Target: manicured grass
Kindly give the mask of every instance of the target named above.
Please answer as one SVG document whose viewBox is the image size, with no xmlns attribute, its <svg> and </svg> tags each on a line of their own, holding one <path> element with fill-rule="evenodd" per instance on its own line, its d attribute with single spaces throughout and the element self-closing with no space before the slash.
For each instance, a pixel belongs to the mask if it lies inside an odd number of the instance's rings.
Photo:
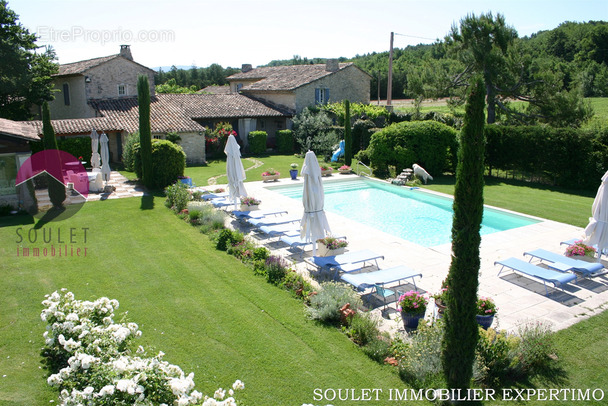
<svg viewBox="0 0 608 406">
<path fill-rule="evenodd" d="M 152 209 L 142 211 L 140 199 L 132 198 L 87 203 L 74 217 L 57 223 L 51 223 L 38 230 L 38 241 L 32 245 L 26 240 L 21 245 L 50 249 L 50 245 L 41 242 L 43 230 L 53 233 L 53 245 L 59 245 L 56 233 L 60 230 L 62 241 L 69 241 L 70 231 L 74 233 L 74 248 L 87 248 L 87 257 L 17 257 L 18 228 L 25 236 L 34 227 L 30 217 L 0 217 L 0 251 L 2 258 L 0 269 L 4 294 L 0 296 L 0 376 L 0 405 L 48 405 L 58 394 L 46 384 L 45 371 L 39 368 L 45 326 L 39 316 L 44 295 L 64 287 L 74 292 L 78 299 L 93 299 L 104 296 L 120 301 L 120 313 L 127 311 L 129 319 L 139 324 L 144 336 L 136 340 L 153 354 L 160 350 L 166 353 L 165 359 L 182 367 L 186 373 L 194 372 L 197 388 L 207 394 L 238 379 L 245 381 L 246 388 L 240 397 L 248 405 L 299 405 L 313 402 L 314 388 L 385 388 L 403 388 L 395 369 L 372 362 L 337 329 L 321 326 L 306 318 L 303 304 L 286 292 L 253 275 L 252 270 L 224 252 L 216 251 L 207 237 L 179 219 L 163 205 L 164 198 L 155 197 Z M 85 243 L 83 227 L 88 229 Z M 358 402 L 340 402 L 335 404 L 354 404 Z"/>
<path fill-rule="evenodd" d="M 586 191 L 577 191 L 537 184 L 532 184 L 520 181 L 486 177 L 484 191 L 484 203 L 490 205 L 526 214 L 581 227 L 586 226 L 591 215 L 591 208 L 596 192 Z M 423 187 L 440 192 L 453 195 L 455 176 L 442 176 L 436 178 L 431 182 Z"/>
</svg>

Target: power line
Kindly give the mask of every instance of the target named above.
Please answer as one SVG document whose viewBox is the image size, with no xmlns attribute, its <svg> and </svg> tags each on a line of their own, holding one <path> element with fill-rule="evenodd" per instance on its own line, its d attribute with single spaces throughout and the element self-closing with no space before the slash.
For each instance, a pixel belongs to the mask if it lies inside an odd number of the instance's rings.
<svg viewBox="0 0 608 406">
<path fill-rule="evenodd" d="M 413 38 L 429 40 L 435 41 L 438 38 L 431 38 L 416 36 L 408 35 L 404 34 L 394 33 L 394 35 L 396 35 Z"/>
</svg>

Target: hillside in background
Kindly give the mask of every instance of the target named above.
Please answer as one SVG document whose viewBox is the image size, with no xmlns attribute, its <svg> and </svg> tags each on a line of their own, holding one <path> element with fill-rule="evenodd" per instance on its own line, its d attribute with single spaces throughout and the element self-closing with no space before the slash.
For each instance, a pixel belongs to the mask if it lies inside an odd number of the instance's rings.
<svg viewBox="0 0 608 406">
<path fill-rule="evenodd" d="M 520 56 L 524 55 L 530 75 L 548 67 L 562 76 L 563 89 L 568 90 L 579 86 L 585 97 L 608 97 L 608 23 L 604 21 L 590 21 L 585 23 L 565 22 L 552 30 L 538 32 L 528 37 L 517 38 L 515 48 Z M 451 54 L 444 41 L 439 41 L 433 44 L 424 44 L 393 49 L 393 85 L 392 97 L 396 99 L 417 97 L 421 88 L 420 77 L 427 82 L 441 83 L 446 81 L 446 77 L 464 68 Z M 236 68 L 224 68 L 217 64 L 204 68 L 179 69 L 173 66 L 170 71 L 157 73 L 156 84 L 162 84 L 173 78 L 179 86 L 189 87 L 193 85 L 199 88 L 211 85 L 223 85 L 227 83 L 224 78 L 240 70 Z M 386 99 L 389 51 L 355 56 L 351 58 L 339 57 L 340 62 L 353 62 L 372 76 L 371 87 L 371 99 L 376 100 L 378 96 L 378 80 L 381 99 Z M 272 60 L 266 66 L 325 63 L 325 58 L 308 58 L 295 55 L 291 60 Z M 449 95 L 436 90 L 433 97 L 444 97 Z"/>
</svg>

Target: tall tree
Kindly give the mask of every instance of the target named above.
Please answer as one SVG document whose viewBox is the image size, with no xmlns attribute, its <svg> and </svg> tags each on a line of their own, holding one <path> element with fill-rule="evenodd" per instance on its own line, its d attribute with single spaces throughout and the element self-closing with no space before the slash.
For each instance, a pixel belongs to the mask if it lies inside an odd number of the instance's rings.
<svg viewBox="0 0 608 406">
<path fill-rule="evenodd" d="M 55 52 L 50 48 L 41 53 L 35 52 L 39 48 L 35 43 L 37 36 L 32 34 L 18 22 L 18 15 L 13 11 L 9 9 L 6 0 L 0 0 L 0 117 L 18 120 L 25 120 L 31 118 L 30 108 L 34 105 L 39 105 L 46 100 L 52 100 L 52 84 L 51 75 L 57 72 L 58 68 L 54 62 L 55 58 Z"/>
<path fill-rule="evenodd" d="M 53 151 L 58 151 L 57 143 L 54 130 L 51 123 L 49 108 L 48 104 L 45 100 L 42 105 L 43 144 L 46 151 L 48 151 L 45 157 L 48 159 L 54 159 L 59 160 L 60 158 L 58 152 L 55 158 Z M 54 208 L 59 208 L 63 207 L 63 202 L 66 198 L 64 183 L 48 175 L 48 191 L 49 197 Z M 53 165 L 49 162 L 46 167 Z"/>
<path fill-rule="evenodd" d="M 487 123 L 494 123 L 496 118 L 497 88 L 500 83 L 501 74 L 506 64 L 505 60 L 509 47 L 517 37 L 517 32 L 511 27 L 507 26 L 504 17 L 500 13 L 494 18 L 491 12 L 487 14 L 482 14 L 478 17 L 473 14 L 468 15 L 460 21 L 460 28 L 454 25 L 445 41 L 454 48 L 467 67 L 461 77 L 465 77 L 470 72 L 482 75 L 484 81 L 487 107 Z"/>
<path fill-rule="evenodd" d="M 150 110 L 150 106 L 151 102 L 150 97 L 150 90 L 148 78 L 146 75 L 139 75 L 137 85 L 138 94 L 139 116 L 139 127 L 140 149 L 142 168 L 142 181 L 146 187 L 151 187 L 153 183 L 152 152 L 151 139 Z"/>
<path fill-rule="evenodd" d="M 345 165 L 351 166 L 352 161 L 352 141 L 351 126 L 350 103 L 348 99 L 345 99 L 344 102 L 345 107 L 344 128 L 345 153 Z"/>
<path fill-rule="evenodd" d="M 444 371 L 449 389 L 467 389 L 470 385 L 476 345 L 478 340 L 478 326 L 475 319 L 478 282 L 478 274 L 480 266 L 479 246 L 481 241 L 480 230 L 483 213 L 483 182 L 485 144 L 484 139 L 484 103 L 485 87 L 481 78 L 476 78 L 472 86 L 467 101 L 459 151 L 453 207 L 454 211 L 452 229 L 452 258 L 447 280 L 448 291 L 446 296 L 447 308 L 445 314 L 445 333 L 442 345 L 442 358 Z"/>
</svg>

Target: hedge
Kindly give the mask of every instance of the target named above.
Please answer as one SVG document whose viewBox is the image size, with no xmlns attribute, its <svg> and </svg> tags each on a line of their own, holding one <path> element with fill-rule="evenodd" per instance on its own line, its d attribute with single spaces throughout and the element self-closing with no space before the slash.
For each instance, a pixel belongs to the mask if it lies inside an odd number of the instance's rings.
<svg viewBox="0 0 608 406">
<path fill-rule="evenodd" d="M 87 136 L 83 137 L 77 137 L 73 136 L 63 139 L 57 139 L 57 149 L 68 152 L 76 158 L 83 157 L 83 161 L 90 163 L 92 154 L 91 141 L 90 137 Z M 31 143 L 30 142 L 32 153 L 41 152 L 44 148 L 43 142 L 35 142 Z"/>
<path fill-rule="evenodd" d="M 294 147 L 295 142 L 293 132 L 292 130 L 278 130 L 276 133 L 276 144 L 279 154 L 292 154 L 295 149 L 295 145 Z"/>
<path fill-rule="evenodd" d="M 186 155 L 181 146 L 175 144 L 169 141 L 154 139 L 152 142 L 152 187 L 158 189 L 163 189 L 177 180 L 179 176 L 183 176 L 186 163 Z M 142 166 L 140 148 L 140 143 L 134 145 L 135 164 L 134 162 L 136 175 L 141 179 L 142 173 Z"/>
<path fill-rule="evenodd" d="M 485 131 L 487 143 L 486 148 L 486 163 L 491 172 L 495 169 L 509 171 L 519 171 L 549 179 L 553 184 L 573 188 L 597 188 L 602 176 L 608 168 L 608 128 L 585 130 L 569 128 L 556 128 L 540 126 L 511 126 L 487 125 Z"/>
<path fill-rule="evenodd" d="M 267 133 L 264 131 L 252 131 L 248 133 L 249 151 L 250 153 L 256 155 L 265 154 L 266 150 Z"/>
<path fill-rule="evenodd" d="M 413 122 L 404 122 L 393 124 L 373 134 L 367 152 L 376 176 L 381 177 L 388 177 L 388 165 L 396 165 L 397 171 L 409 167 L 416 163 L 423 167 L 432 175 L 438 175 L 447 170 L 453 170 L 455 165 L 455 155 L 457 148 L 457 140 L 458 132 L 449 126 L 433 121 L 417 121 Z"/>
</svg>

